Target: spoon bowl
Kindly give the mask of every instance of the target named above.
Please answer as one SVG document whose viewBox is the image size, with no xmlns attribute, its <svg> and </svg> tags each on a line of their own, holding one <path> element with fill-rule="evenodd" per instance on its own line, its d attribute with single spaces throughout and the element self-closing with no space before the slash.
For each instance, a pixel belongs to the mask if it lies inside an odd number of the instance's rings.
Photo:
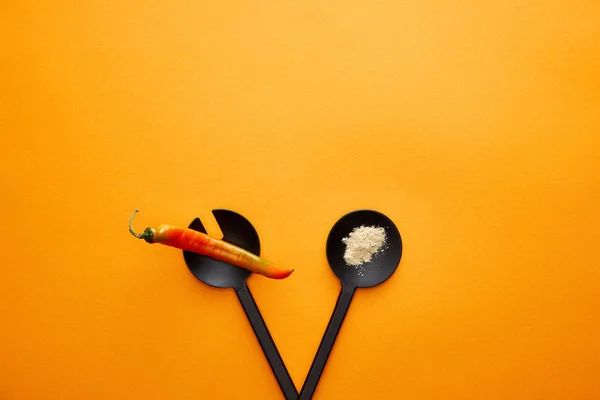
<svg viewBox="0 0 600 400">
<path fill-rule="evenodd" d="M 326 248 L 327 259 L 331 269 L 344 285 L 366 288 L 378 285 L 387 280 L 396 270 L 402 256 L 402 242 L 400 234 L 393 222 L 386 216 L 379 212 L 371 210 L 359 210 L 347 214 L 338 220 L 329 233 Z M 385 242 L 380 250 L 372 256 L 371 260 L 357 266 L 348 265 L 344 258 L 346 246 L 342 239 L 347 238 L 352 230 L 361 226 L 369 226 L 380 227 L 385 230 L 386 238 Z"/>
</svg>

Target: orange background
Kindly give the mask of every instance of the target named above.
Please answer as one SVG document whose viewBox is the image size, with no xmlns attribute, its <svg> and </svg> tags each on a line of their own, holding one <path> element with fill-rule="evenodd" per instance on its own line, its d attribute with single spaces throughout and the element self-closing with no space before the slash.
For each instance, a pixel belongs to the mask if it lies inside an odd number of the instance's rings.
<svg viewBox="0 0 600 400">
<path fill-rule="evenodd" d="M 324 254 L 327 232 L 342 214 L 360 207 L 374 208 L 393 218 L 403 235 L 405 250 L 398 272 L 382 286 L 358 291 L 314 399 L 597 399 L 600 394 L 600 253 L 600 167 L 600 4 L 597 0 L 553 1 L 308 1 L 263 3 L 254 1 L 91 1 L 61 5 L 54 1 L 3 1 L 0 7 L 0 168 L 2 224 L 0 294 L 0 399 L 278 399 L 281 395 L 233 291 L 208 288 L 190 276 L 179 251 L 134 240 L 126 230 L 132 209 L 141 208 L 135 228 L 162 223 L 185 225 L 199 215 L 212 234 L 219 235 L 210 209 L 227 207 L 246 216 L 259 230 L 265 258 L 297 269 L 285 282 L 253 276 L 248 283 L 297 386 L 301 387 L 338 295 L 339 284 L 327 266 Z"/>
</svg>

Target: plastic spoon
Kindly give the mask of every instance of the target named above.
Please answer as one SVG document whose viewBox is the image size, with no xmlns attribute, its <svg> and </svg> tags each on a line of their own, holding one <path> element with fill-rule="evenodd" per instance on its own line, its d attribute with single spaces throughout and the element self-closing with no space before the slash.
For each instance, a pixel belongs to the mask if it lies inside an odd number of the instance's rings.
<svg viewBox="0 0 600 400">
<path fill-rule="evenodd" d="M 326 255 L 331 269 L 341 282 L 342 286 L 335 308 L 325 332 L 300 394 L 299 400 L 310 400 L 313 396 L 349 307 L 356 289 L 372 287 L 381 284 L 395 272 L 400 261 L 402 253 L 402 242 L 400 234 L 393 222 L 386 216 L 376 211 L 368 210 L 358 210 L 345 215 L 332 227 L 327 240 Z M 348 266 L 344 259 L 345 245 L 341 240 L 348 236 L 353 229 L 365 225 L 385 228 L 386 236 L 386 244 L 383 250 L 373 256 L 370 262 L 364 264 L 359 268 Z"/>
<path fill-rule="evenodd" d="M 194 276 L 205 284 L 219 288 L 230 288 L 234 289 L 257 338 L 267 359 L 286 400 L 297 400 L 298 392 L 289 374 L 247 285 L 245 280 L 251 275 L 250 271 L 195 253 L 184 251 L 184 259 L 189 269 Z M 260 256 L 260 242 L 256 230 L 246 218 L 232 211 L 219 209 L 221 210 L 213 210 L 213 214 L 223 234 L 223 240 L 247 250 Z M 197 217 L 188 227 L 206 234 L 206 229 Z"/>
</svg>

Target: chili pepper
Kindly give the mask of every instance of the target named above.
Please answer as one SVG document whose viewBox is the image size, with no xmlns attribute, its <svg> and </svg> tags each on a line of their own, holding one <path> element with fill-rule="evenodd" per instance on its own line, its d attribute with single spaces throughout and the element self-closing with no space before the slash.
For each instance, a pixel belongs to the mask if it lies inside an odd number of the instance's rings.
<svg viewBox="0 0 600 400">
<path fill-rule="evenodd" d="M 182 228 L 165 224 L 154 227 L 148 227 L 140 234 L 133 231 L 132 224 L 133 218 L 139 210 L 135 210 L 129 221 L 129 230 L 132 235 L 149 243 L 157 243 L 208 256 L 251 271 L 270 278 L 277 279 L 282 279 L 288 277 L 294 270 L 293 268 L 287 269 L 282 269 L 275 266 L 269 262 L 246 250 L 224 241 L 213 238 L 203 233 L 187 228 Z"/>
</svg>

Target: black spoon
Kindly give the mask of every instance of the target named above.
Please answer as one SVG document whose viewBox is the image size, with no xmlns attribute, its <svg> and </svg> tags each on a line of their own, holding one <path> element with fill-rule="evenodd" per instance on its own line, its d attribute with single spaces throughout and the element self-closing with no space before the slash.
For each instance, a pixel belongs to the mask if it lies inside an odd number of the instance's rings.
<svg viewBox="0 0 600 400">
<path fill-rule="evenodd" d="M 370 210 L 359 210 L 347 214 L 337 221 L 330 232 L 327 240 L 326 253 L 329 265 L 336 276 L 340 279 L 342 286 L 335 308 L 299 396 L 299 400 L 308 400 L 312 398 L 347 312 L 356 289 L 372 287 L 381 284 L 395 272 L 400 261 L 402 253 L 402 242 L 400 234 L 393 222 L 386 216 L 378 212 Z M 353 229 L 365 225 L 385 228 L 386 236 L 386 244 L 382 251 L 373 256 L 372 260 L 358 268 L 347 265 L 344 259 L 345 245 L 341 240 L 348 236 Z"/>
<path fill-rule="evenodd" d="M 297 400 L 298 393 L 270 334 L 266 325 L 246 283 L 246 279 L 251 275 L 250 271 L 196 253 L 184 251 L 184 260 L 189 269 L 194 276 L 205 284 L 219 288 L 230 288 L 234 289 L 266 357 L 286 400 Z M 241 215 L 229 210 L 217 209 L 212 212 L 223 234 L 223 240 L 230 243 L 243 248 L 255 254 L 260 256 L 260 243 L 258 235 L 255 229 L 249 221 Z M 188 228 L 207 233 L 199 218 L 195 218 Z"/>
</svg>

